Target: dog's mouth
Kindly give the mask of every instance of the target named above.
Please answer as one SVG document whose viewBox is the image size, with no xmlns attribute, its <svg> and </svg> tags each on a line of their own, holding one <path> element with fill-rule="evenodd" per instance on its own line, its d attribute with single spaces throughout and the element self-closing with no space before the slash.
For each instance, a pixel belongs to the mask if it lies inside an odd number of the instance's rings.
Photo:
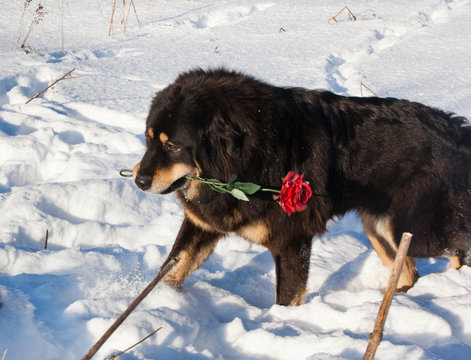
<svg viewBox="0 0 471 360">
<path fill-rule="evenodd" d="M 175 191 L 184 187 L 188 181 L 188 180 L 185 175 L 172 183 L 168 188 L 161 192 L 163 195 L 171 193 Z"/>
</svg>

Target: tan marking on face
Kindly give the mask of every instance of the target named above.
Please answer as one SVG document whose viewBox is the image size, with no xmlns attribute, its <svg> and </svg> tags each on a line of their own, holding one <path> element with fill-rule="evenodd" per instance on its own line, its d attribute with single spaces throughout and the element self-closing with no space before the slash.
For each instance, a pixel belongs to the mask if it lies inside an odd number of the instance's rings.
<svg viewBox="0 0 471 360">
<path fill-rule="evenodd" d="M 154 136 L 154 132 L 152 128 L 149 128 L 147 131 L 148 134 L 153 140 Z"/>
<path fill-rule="evenodd" d="M 362 218 L 363 225 L 366 233 L 375 251 L 386 266 L 387 266 L 391 272 L 393 267 L 396 253 L 398 248 L 394 240 L 394 234 L 390 217 L 377 217 L 370 215 L 364 215 Z M 418 278 L 418 273 L 413 258 L 407 256 L 396 289 L 399 291 L 405 291 L 413 286 Z"/>
<path fill-rule="evenodd" d="M 152 183 L 151 187 L 146 191 L 151 193 L 158 194 L 163 192 L 168 189 L 171 184 L 182 177 L 186 175 L 191 175 L 194 171 L 193 167 L 181 163 L 177 163 L 166 169 L 161 169 L 155 172 Z"/>
<path fill-rule="evenodd" d="M 460 257 L 456 256 L 449 256 L 445 257 L 448 258 L 450 262 L 448 266 L 448 268 L 456 269 L 457 270 L 461 268 L 462 267 L 462 263 Z"/>
<path fill-rule="evenodd" d="M 163 132 L 159 134 L 159 138 L 162 143 L 166 143 L 167 142 L 169 138 L 168 135 Z"/>
<path fill-rule="evenodd" d="M 239 229 L 237 232 L 238 235 L 251 242 L 261 245 L 267 241 L 270 233 L 269 229 L 263 221 L 259 220 L 248 224 Z"/>
<path fill-rule="evenodd" d="M 140 168 L 140 164 L 141 164 L 140 162 L 136 164 L 133 169 L 133 179 L 136 179 L 137 174 Z"/>
</svg>

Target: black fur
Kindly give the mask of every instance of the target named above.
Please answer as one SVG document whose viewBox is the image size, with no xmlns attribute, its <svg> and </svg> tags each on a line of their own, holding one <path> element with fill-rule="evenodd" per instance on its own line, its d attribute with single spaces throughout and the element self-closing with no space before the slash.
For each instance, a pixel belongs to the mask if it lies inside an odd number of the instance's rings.
<svg viewBox="0 0 471 360">
<path fill-rule="evenodd" d="M 325 91 L 275 87 L 240 73 L 220 70 L 194 70 L 180 75 L 174 83 L 156 94 L 146 123 L 154 137 L 147 136 L 147 152 L 136 168 L 136 183 L 146 191 L 159 173 L 170 169 L 173 164 L 184 164 L 184 174 L 180 171 L 175 179 L 169 175 L 170 187 L 153 192 L 165 193 L 175 190 L 184 207 L 186 216 L 170 256 L 179 256 L 185 252 L 191 257 L 165 280 L 177 286 L 210 254 L 217 241 L 226 234 L 233 232 L 264 245 L 271 251 L 276 264 L 277 286 L 276 302 L 282 304 L 299 304 L 306 285 L 312 237 L 325 232 L 328 219 L 355 209 L 362 218 L 369 237 L 384 260 L 393 257 L 403 232 L 412 232 L 413 236 L 408 255 L 414 257 L 457 256 L 462 264 L 468 262 L 471 237 L 471 131 L 465 119 L 418 103 L 395 99 L 344 97 Z M 233 173 L 240 180 L 280 189 L 282 178 L 291 170 L 304 174 L 314 193 L 305 211 L 287 216 L 270 194 L 260 192 L 251 197 L 250 202 L 239 201 L 228 195 L 214 192 L 208 187 L 185 180 L 182 175 L 196 175 L 228 181 Z M 169 151 L 158 137 L 162 133 L 168 136 L 168 141 L 177 146 L 177 151 Z"/>
</svg>

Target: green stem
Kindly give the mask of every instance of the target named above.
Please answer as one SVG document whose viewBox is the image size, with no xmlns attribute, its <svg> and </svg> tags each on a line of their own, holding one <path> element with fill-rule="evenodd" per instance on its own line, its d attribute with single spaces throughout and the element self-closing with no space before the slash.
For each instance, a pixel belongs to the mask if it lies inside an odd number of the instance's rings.
<svg viewBox="0 0 471 360">
<path fill-rule="evenodd" d="M 271 192 L 279 194 L 280 192 L 280 190 L 271 189 L 267 188 L 262 188 L 258 191 Z"/>
</svg>

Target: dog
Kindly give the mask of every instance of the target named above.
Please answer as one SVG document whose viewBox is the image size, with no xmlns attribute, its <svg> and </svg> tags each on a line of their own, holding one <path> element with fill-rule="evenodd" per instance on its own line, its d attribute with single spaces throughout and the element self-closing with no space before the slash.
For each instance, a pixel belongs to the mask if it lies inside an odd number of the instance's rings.
<svg viewBox="0 0 471 360">
<path fill-rule="evenodd" d="M 402 234 L 407 231 L 413 234 L 407 258 L 397 286 L 397 291 L 407 291 L 419 278 L 413 258 L 430 257 L 448 257 L 451 266 L 457 269 L 470 262 L 471 222 L 471 130 L 466 119 L 419 103 L 391 98 L 365 98 L 340 96 L 328 91 L 277 87 L 238 72 L 221 69 L 194 69 L 180 75 L 175 82 L 157 93 L 152 102 L 146 122 L 146 153 L 133 170 L 134 181 L 140 189 L 153 194 L 167 194 L 175 192 L 184 209 L 184 219 L 168 259 L 179 257 L 179 262 L 163 279 L 173 287 L 180 288 L 187 277 L 207 259 L 220 239 L 231 233 L 267 248 L 273 256 L 276 274 L 276 303 L 283 305 L 300 305 L 306 292 L 312 237 L 324 233 L 328 220 L 354 210 L 361 218 L 365 232 L 374 249 L 387 267 L 391 270 Z M 235 173 L 239 180 L 258 184 L 268 188 L 280 189 L 282 178 L 290 171 L 302 173 L 313 193 L 304 211 L 286 215 L 270 193 L 256 192 L 248 202 L 212 190 L 209 186 L 188 178 L 196 176 L 227 181 Z"/>
</svg>

